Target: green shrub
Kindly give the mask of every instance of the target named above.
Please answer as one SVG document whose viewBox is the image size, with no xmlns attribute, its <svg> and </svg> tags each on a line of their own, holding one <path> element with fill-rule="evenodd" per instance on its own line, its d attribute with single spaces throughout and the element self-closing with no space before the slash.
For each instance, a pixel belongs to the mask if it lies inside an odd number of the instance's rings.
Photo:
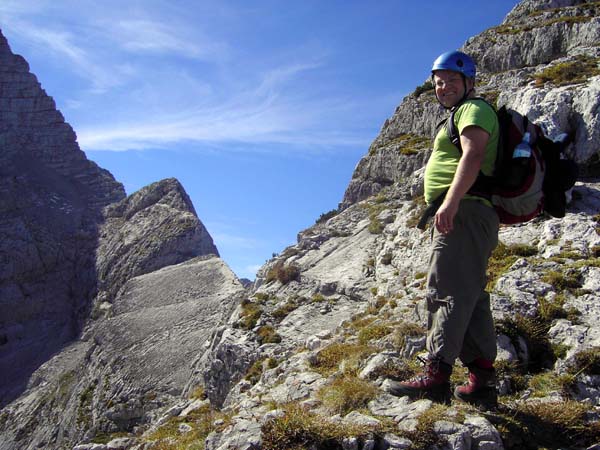
<svg viewBox="0 0 600 450">
<path fill-rule="evenodd" d="M 257 331 L 258 340 L 261 345 L 267 343 L 278 343 L 282 341 L 281 335 L 277 334 L 273 326 L 269 325 L 265 325 L 260 327 Z"/>
<path fill-rule="evenodd" d="M 189 394 L 189 398 L 193 399 L 197 399 L 204 400 L 207 398 L 206 392 L 204 386 L 201 385 L 197 387 Z"/>
<path fill-rule="evenodd" d="M 522 391 L 528 388 L 528 376 L 525 375 L 525 367 L 515 362 L 503 361 L 496 361 L 495 366 L 498 378 L 509 382 L 510 390 L 513 393 Z"/>
<path fill-rule="evenodd" d="M 488 417 L 500 433 L 506 450 L 537 449 L 586 448 L 600 440 L 600 426 L 597 421 L 587 422 L 588 411 L 585 404 L 569 400 L 564 401 L 548 402 L 533 401 L 517 402 L 512 406 Z"/>
<path fill-rule="evenodd" d="M 212 409 L 209 404 L 193 411 L 185 417 L 173 417 L 148 436 L 143 439 L 147 442 L 153 442 L 152 448 L 163 450 L 175 450 L 190 449 L 199 450 L 204 449 L 204 441 L 210 432 L 222 432 L 231 422 L 231 417 Z M 179 431 L 179 427 L 183 422 L 191 427 L 190 432 L 183 434 Z M 222 425 L 215 425 L 217 419 L 221 421 Z"/>
<path fill-rule="evenodd" d="M 582 284 L 581 278 L 580 274 L 572 271 L 568 273 L 564 273 L 557 271 L 550 270 L 550 271 L 545 272 L 541 279 L 545 282 L 551 285 L 555 291 L 559 293 L 565 291 L 572 291 L 581 288 Z"/>
<path fill-rule="evenodd" d="M 263 303 L 267 302 L 271 297 L 271 295 L 267 293 L 255 293 L 254 296 L 255 299 L 260 302 Z"/>
<path fill-rule="evenodd" d="M 266 279 L 267 284 L 272 281 L 277 280 L 282 284 L 287 284 L 292 281 L 298 280 L 300 276 L 300 270 L 298 266 L 294 264 L 286 265 L 281 260 L 277 263 L 267 272 Z"/>
<path fill-rule="evenodd" d="M 487 289 L 492 290 L 497 280 L 516 262 L 519 257 L 527 257 L 532 256 L 538 253 L 537 248 L 529 245 L 517 244 L 508 246 L 501 242 L 499 243 L 492 253 L 488 263 L 487 275 L 488 277 Z"/>
<path fill-rule="evenodd" d="M 508 335 L 514 343 L 520 336 L 524 338 L 529 350 L 530 358 L 526 369 L 536 374 L 544 369 L 551 368 L 556 360 L 556 356 L 550 342 L 547 334 L 551 324 L 538 316 L 534 317 L 526 317 L 518 314 L 513 318 L 506 318 L 497 324 L 498 333 Z"/>
<path fill-rule="evenodd" d="M 316 221 L 317 224 L 323 223 L 334 217 L 339 213 L 339 209 L 335 209 L 325 213 L 322 213 Z"/>
<path fill-rule="evenodd" d="M 600 438 L 600 427 L 598 423 L 588 424 L 586 420 L 588 406 L 575 401 L 568 400 L 559 402 L 524 402 L 517 405 L 518 416 L 522 423 L 535 423 L 535 427 L 528 428 L 536 435 L 536 440 L 539 445 L 555 448 L 559 446 L 570 445 L 575 442 L 585 442 L 590 444 L 598 442 Z"/>
<path fill-rule="evenodd" d="M 312 296 L 311 301 L 313 303 L 320 303 L 325 301 L 325 297 L 323 295 L 319 293 L 316 293 Z"/>
<path fill-rule="evenodd" d="M 427 206 L 424 196 L 417 196 L 412 199 L 410 213 L 406 222 L 407 227 L 413 228 L 417 226 Z"/>
<path fill-rule="evenodd" d="M 416 88 L 412 95 L 417 98 L 423 93 L 434 90 L 434 88 L 433 84 L 431 80 L 427 80 L 421 85 Z"/>
<path fill-rule="evenodd" d="M 247 299 L 244 299 L 241 304 L 242 308 L 238 325 L 245 330 L 249 330 L 253 329 L 256 325 L 263 312 L 261 308 L 258 304 L 251 301 Z"/>
<path fill-rule="evenodd" d="M 535 397 L 543 397 L 547 396 L 553 392 L 559 392 L 564 395 L 569 395 L 574 385 L 575 381 L 573 375 L 558 375 L 551 371 L 547 371 L 533 376 L 529 381 L 529 386 L 532 390 Z"/>
<path fill-rule="evenodd" d="M 423 327 L 415 323 L 411 322 L 402 322 L 395 324 L 392 336 L 392 342 L 395 348 L 399 350 L 402 350 L 406 344 L 406 339 L 410 337 L 417 337 L 425 335 L 426 331 Z"/>
<path fill-rule="evenodd" d="M 293 300 L 287 300 L 289 301 L 280 306 L 272 312 L 272 316 L 277 320 L 283 320 L 288 314 L 297 309 L 299 305 Z"/>
<path fill-rule="evenodd" d="M 416 429 L 412 431 L 401 433 L 412 441 L 411 449 L 418 449 L 441 448 L 448 443 L 447 439 L 441 434 L 435 432 L 434 427 L 435 423 L 441 420 L 449 420 L 447 413 L 448 407 L 440 404 L 435 404 L 418 417 Z"/>
<path fill-rule="evenodd" d="M 375 216 L 371 216 L 370 218 L 370 222 L 368 227 L 368 231 L 372 234 L 381 234 L 383 231 L 384 226 L 383 225 L 379 219 Z"/>
<path fill-rule="evenodd" d="M 248 381 L 253 385 L 257 383 L 262 375 L 265 358 L 261 358 L 253 363 L 248 369 L 244 378 L 244 379 Z"/>
<path fill-rule="evenodd" d="M 382 256 L 381 261 L 381 263 L 384 265 L 390 265 L 392 261 L 393 257 L 393 253 L 391 252 L 387 252 Z"/>
</svg>

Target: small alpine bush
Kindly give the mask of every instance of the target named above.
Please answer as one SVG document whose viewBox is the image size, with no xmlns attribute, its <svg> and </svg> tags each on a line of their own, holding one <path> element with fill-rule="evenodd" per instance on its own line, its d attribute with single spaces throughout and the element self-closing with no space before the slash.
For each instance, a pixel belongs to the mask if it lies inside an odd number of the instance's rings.
<svg viewBox="0 0 600 450">
<path fill-rule="evenodd" d="M 294 264 L 286 265 L 281 261 L 272 268 L 267 272 L 266 279 L 266 283 L 276 280 L 283 284 L 287 284 L 292 281 L 298 280 L 300 275 L 300 270 L 298 266 Z"/>
</svg>

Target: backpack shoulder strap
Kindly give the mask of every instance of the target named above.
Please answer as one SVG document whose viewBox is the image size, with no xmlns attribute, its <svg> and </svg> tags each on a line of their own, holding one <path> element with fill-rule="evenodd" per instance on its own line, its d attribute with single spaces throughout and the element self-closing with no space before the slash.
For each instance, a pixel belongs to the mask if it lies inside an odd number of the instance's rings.
<svg viewBox="0 0 600 450">
<path fill-rule="evenodd" d="M 450 115 L 446 122 L 446 127 L 449 138 L 452 144 L 456 146 L 462 155 L 462 148 L 460 142 L 460 136 L 454 120 L 455 113 L 466 101 L 471 100 L 479 100 L 483 101 L 491 107 L 494 112 L 498 115 L 495 107 L 488 101 L 482 97 L 475 97 L 464 101 L 453 107 L 451 111 Z"/>
</svg>

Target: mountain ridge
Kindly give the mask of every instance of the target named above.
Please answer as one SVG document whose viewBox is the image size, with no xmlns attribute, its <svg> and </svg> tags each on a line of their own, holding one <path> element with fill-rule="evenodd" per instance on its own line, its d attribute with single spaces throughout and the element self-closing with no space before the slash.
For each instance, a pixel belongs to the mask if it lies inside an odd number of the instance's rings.
<svg viewBox="0 0 600 450">
<path fill-rule="evenodd" d="M 151 217 L 160 219 L 167 210 L 179 237 L 194 249 L 187 224 L 194 215 L 174 179 L 158 183 L 158 187 L 170 186 L 166 194 L 142 196 L 141 202 L 120 199 L 105 210 L 107 241 L 151 238 L 160 251 L 148 253 L 150 265 L 118 256 L 126 270 L 105 277 L 105 293 L 93 299 L 94 310 L 78 339 L 34 372 L 25 393 L 0 411 L 1 449 L 34 448 L 74 448 L 78 450 L 117 448 L 294 449 L 514 449 L 555 448 L 592 449 L 600 438 L 599 307 L 600 183 L 596 177 L 578 181 L 565 219 L 539 218 L 521 226 L 501 228 L 501 244 L 491 260 L 489 276 L 498 335 L 500 411 L 486 413 L 454 403 L 447 407 L 385 395 L 380 389 L 387 377 L 406 377 L 415 371 L 414 357 L 424 351 L 424 281 L 428 256 L 428 235 L 413 228 L 422 208 L 423 166 L 430 152 L 429 137 L 444 114 L 426 84 L 404 98 L 357 166 L 338 211 L 298 234 L 298 241 L 261 267 L 254 285 L 247 290 L 217 256 L 209 253 L 156 268 L 151 264 L 169 250 L 169 237 L 124 226 L 149 207 Z M 524 0 L 513 9 L 502 24 L 467 40 L 463 49 L 474 54 L 482 69 L 480 94 L 534 117 L 551 137 L 564 130 L 576 135 L 568 151 L 589 178 L 597 173 L 600 75 L 591 73 L 575 84 L 559 84 L 555 78 L 538 82 L 551 69 L 577 66 L 581 54 L 598 62 L 600 19 L 597 3 L 561 0 Z M 116 265 L 108 259 L 100 265 L 103 276 Z M 457 367 L 457 384 L 465 373 Z"/>
</svg>

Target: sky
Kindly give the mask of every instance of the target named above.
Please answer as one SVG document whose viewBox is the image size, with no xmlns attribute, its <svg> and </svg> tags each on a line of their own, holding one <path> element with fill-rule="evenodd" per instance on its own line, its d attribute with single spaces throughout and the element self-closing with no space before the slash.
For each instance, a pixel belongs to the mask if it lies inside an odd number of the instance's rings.
<svg viewBox="0 0 600 450">
<path fill-rule="evenodd" d="M 153 182 L 174 176 L 181 182 L 225 262 L 241 278 L 254 279 L 257 270 L 275 254 L 296 243 L 298 233 L 314 224 L 320 215 L 337 208 L 350 181 L 354 168 L 402 99 L 428 78 L 431 64 L 440 53 L 461 47 L 470 37 L 500 23 L 517 2 L 505 0 L 420 0 L 0 0 L 0 28 L 14 53 L 22 55 L 75 132 L 83 152 L 123 184 L 128 195 Z"/>
</svg>

